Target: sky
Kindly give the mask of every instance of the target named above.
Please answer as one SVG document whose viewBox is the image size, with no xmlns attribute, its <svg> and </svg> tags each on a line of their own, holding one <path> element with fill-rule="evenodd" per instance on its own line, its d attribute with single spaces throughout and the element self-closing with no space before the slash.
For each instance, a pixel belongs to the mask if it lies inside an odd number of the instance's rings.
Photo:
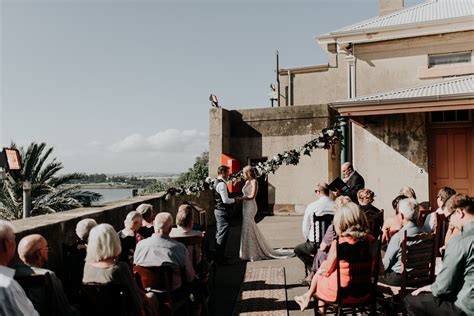
<svg viewBox="0 0 474 316">
<path fill-rule="evenodd" d="M 269 85 L 275 81 L 275 51 L 280 50 L 280 68 L 327 64 L 327 55 L 317 44 L 317 36 L 378 15 L 378 0 L 113 0 L 0 0 L 0 147 L 10 146 L 11 141 L 23 146 L 33 142 L 45 142 L 54 148 L 54 156 L 65 165 L 64 172 L 109 173 L 152 172 L 181 172 L 192 166 L 196 156 L 208 149 L 208 134 L 209 94 L 216 94 L 221 106 L 228 109 L 269 107 Z M 419 0 L 405 0 L 405 6 L 423 2 Z"/>
</svg>

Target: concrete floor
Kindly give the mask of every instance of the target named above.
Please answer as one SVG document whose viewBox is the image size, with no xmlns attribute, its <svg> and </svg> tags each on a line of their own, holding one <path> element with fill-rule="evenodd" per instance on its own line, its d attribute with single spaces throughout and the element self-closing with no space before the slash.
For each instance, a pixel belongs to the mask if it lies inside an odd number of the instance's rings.
<svg viewBox="0 0 474 316">
<path fill-rule="evenodd" d="M 211 293 L 209 309 L 212 315 L 221 316 L 232 315 L 235 302 L 239 293 L 241 283 L 247 268 L 272 267 L 284 267 L 286 274 L 286 285 L 289 315 L 315 315 L 312 309 L 300 313 L 298 305 L 293 300 L 293 296 L 302 294 L 308 288 L 300 285 L 300 281 L 304 276 L 304 267 L 302 262 L 298 258 L 294 258 L 277 260 L 267 260 L 255 262 L 241 262 L 238 258 L 241 223 L 241 219 L 235 218 L 232 222 L 226 255 L 232 258 L 231 260 L 232 264 L 218 267 L 214 287 L 211 283 Z M 258 222 L 258 226 L 270 245 L 275 248 L 292 248 L 299 243 L 303 242 L 301 227 L 302 216 L 269 216 L 265 217 Z M 213 236 L 213 232 L 209 231 L 209 237 Z"/>
</svg>

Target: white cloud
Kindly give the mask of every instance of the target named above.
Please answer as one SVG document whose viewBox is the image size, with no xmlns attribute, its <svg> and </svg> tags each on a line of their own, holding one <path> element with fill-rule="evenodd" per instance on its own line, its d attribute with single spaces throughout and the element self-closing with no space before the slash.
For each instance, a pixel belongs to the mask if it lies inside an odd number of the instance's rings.
<svg viewBox="0 0 474 316">
<path fill-rule="evenodd" d="M 114 152 L 153 152 L 176 153 L 198 153 L 207 149 L 208 147 L 208 137 L 206 133 L 195 130 L 188 130 L 168 129 L 147 137 L 140 134 L 132 134 L 117 142 L 109 146 L 108 149 Z"/>
</svg>

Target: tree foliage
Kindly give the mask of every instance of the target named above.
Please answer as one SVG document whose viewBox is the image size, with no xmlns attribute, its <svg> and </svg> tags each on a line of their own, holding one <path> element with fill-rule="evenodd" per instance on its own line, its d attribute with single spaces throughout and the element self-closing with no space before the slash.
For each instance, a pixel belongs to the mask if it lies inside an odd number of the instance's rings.
<svg viewBox="0 0 474 316">
<path fill-rule="evenodd" d="M 97 193 L 81 190 L 76 186 L 70 184 L 83 175 L 76 173 L 61 176 L 57 173 L 63 169 L 63 165 L 54 158 L 50 157 L 53 151 L 53 147 L 47 147 L 45 143 L 37 143 L 33 142 L 26 148 L 19 148 L 22 157 L 23 167 L 19 174 L 13 174 L 11 180 L 4 181 L 0 182 L 0 218 L 11 220 L 22 218 L 23 214 L 23 190 L 22 186 L 24 181 L 30 181 L 32 185 L 31 193 L 32 205 L 31 216 L 68 210 L 84 206 L 90 206 L 92 202 L 100 199 L 101 195 Z M 16 144 L 12 144 L 12 148 L 16 148 Z"/>
<path fill-rule="evenodd" d="M 201 180 L 205 180 L 208 176 L 209 152 L 204 152 L 196 158 L 194 163 L 192 167 L 185 172 L 181 173 L 175 180 L 169 181 L 159 181 L 156 183 L 145 188 L 143 193 L 146 194 L 164 191 L 171 187 L 186 186 L 190 184 Z"/>
</svg>

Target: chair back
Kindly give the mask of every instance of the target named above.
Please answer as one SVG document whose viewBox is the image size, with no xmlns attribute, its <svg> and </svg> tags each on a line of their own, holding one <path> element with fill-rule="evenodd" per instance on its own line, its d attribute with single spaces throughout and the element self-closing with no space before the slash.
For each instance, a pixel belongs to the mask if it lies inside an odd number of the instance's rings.
<svg viewBox="0 0 474 316">
<path fill-rule="evenodd" d="M 336 251 L 337 255 L 336 266 L 338 291 L 337 300 L 340 307 L 349 300 L 356 301 L 360 300 L 360 303 L 375 299 L 376 295 L 379 271 L 381 251 L 381 235 L 379 239 L 375 239 L 371 241 L 367 240 L 362 240 L 352 244 L 345 242 L 339 244 L 339 236 L 337 239 L 337 246 Z M 348 264 L 349 276 L 349 282 L 346 287 L 342 287 L 341 282 L 341 263 Z"/>
<path fill-rule="evenodd" d="M 200 205 L 195 202 L 191 201 L 186 201 L 185 203 L 189 205 L 193 208 L 194 218 L 194 223 L 200 226 L 202 232 L 207 230 L 207 219 L 206 210 L 200 206 Z"/>
<path fill-rule="evenodd" d="M 82 315 L 94 316 L 105 315 L 109 315 L 130 316 L 135 314 L 131 308 L 132 304 L 130 304 L 131 299 L 128 288 L 120 284 L 108 283 L 109 284 L 89 283 L 84 283 L 81 288 L 81 302 L 80 306 Z"/>
<path fill-rule="evenodd" d="M 419 208 L 419 213 L 417 222 L 418 226 L 422 227 L 424 225 L 426 218 L 428 215 L 428 214 L 432 213 L 431 207 L 427 206 L 429 207 L 424 206 Z M 420 205 L 421 207 L 421 202 Z"/>
<path fill-rule="evenodd" d="M 369 215 L 371 216 L 367 216 L 368 223 L 370 231 L 370 234 L 376 238 L 377 239 L 382 233 L 382 228 L 384 220 L 384 211 L 382 208 L 380 211 L 376 213 L 374 212 Z"/>
<path fill-rule="evenodd" d="M 201 235 L 185 236 L 178 236 L 171 238 L 184 244 L 187 248 L 190 253 L 192 259 L 193 267 L 197 270 L 199 262 L 205 262 L 206 258 L 205 257 L 205 232 L 201 232 Z"/>
<path fill-rule="evenodd" d="M 152 267 L 146 267 L 134 265 L 133 268 L 133 272 L 135 279 L 142 289 L 150 288 L 155 290 L 166 291 L 172 291 L 173 267 L 165 265 Z"/>
<path fill-rule="evenodd" d="M 446 238 L 446 233 L 448 230 L 449 225 L 449 221 L 445 216 L 444 214 L 440 214 L 436 211 L 434 214 L 435 217 L 434 222 L 434 226 L 433 230 L 435 234 L 435 239 L 437 246 L 436 252 L 436 256 L 441 256 L 441 254 L 439 250 L 439 248 L 444 246 L 445 236 Z"/>
<path fill-rule="evenodd" d="M 334 216 L 334 214 L 329 214 L 318 216 L 315 214 L 313 214 L 313 224 L 314 241 L 319 243 L 322 241 L 325 234 L 328 228 L 331 224 L 333 220 Z"/>
<path fill-rule="evenodd" d="M 436 244 L 435 235 L 432 233 L 423 233 L 412 236 L 407 236 L 407 232 L 405 230 L 402 245 L 402 259 L 401 288 L 402 297 L 404 295 L 407 287 L 415 287 L 417 288 L 434 282 L 435 276 L 436 248 Z"/>
<path fill-rule="evenodd" d="M 49 271 L 44 274 L 35 274 L 24 276 L 14 276 L 15 279 L 20 285 L 24 290 L 27 296 L 33 304 L 35 308 L 40 315 L 56 315 L 56 311 L 53 307 L 54 302 L 51 291 L 52 286 L 51 283 L 51 277 Z"/>
</svg>

